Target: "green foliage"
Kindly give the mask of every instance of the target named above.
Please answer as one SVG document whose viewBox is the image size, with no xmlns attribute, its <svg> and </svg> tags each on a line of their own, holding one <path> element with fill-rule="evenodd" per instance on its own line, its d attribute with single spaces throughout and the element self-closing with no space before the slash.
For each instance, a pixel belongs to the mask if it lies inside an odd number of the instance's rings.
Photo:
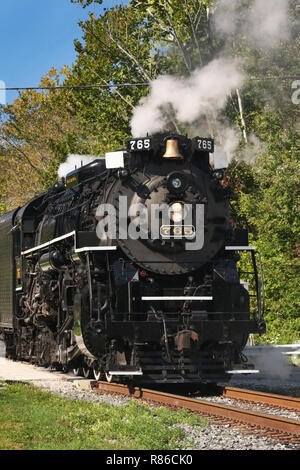
<svg viewBox="0 0 300 470">
<path fill-rule="evenodd" d="M 300 219 L 299 215 L 300 191 L 299 179 L 300 171 L 300 107 L 292 103 L 292 79 L 278 80 L 271 79 L 259 81 L 247 81 L 242 90 L 244 116 L 247 126 L 248 136 L 255 135 L 259 143 L 258 148 L 241 147 L 236 156 L 242 158 L 246 149 L 255 161 L 251 166 L 237 158 L 231 165 L 227 173 L 227 183 L 233 187 L 235 194 L 233 205 L 238 215 L 239 226 L 248 227 L 250 234 L 250 244 L 256 246 L 262 255 L 266 295 L 266 308 L 267 334 L 255 339 L 259 343 L 289 343 L 300 339 L 299 297 Z M 248 77 L 296 77 L 299 72 L 300 49 L 299 18 L 295 12 L 295 2 L 290 2 L 290 38 L 271 51 L 266 51 L 251 44 L 245 36 L 237 36 L 224 45 L 227 55 L 243 57 L 243 68 Z M 229 101 L 226 111 L 227 118 L 233 123 L 238 123 L 236 99 Z M 251 264 L 244 255 L 241 263 L 245 271 L 249 271 Z M 244 8 L 249 2 L 245 0 L 245 5 L 240 4 L 240 8 Z"/>
<path fill-rule="evenodd" d="M 102 5 L 101 4 L 103 3 L 103 0 L 71 0 L 71 3 L 78 4 L 80 4 L 85 8 L 93 3 Z"/>
<path fill-rule="evenodd" d="M 266 142 L 265 150 L 257 159 L 254 165 L 250 166 L 244 163 L 239 165 L 234 161 L 227 175 L 229 183 L 233 183 L 235 191 L 234 207 L 238 214 L 239 224 L 249 228 L 251 236 L 251 245 L 257 246 L 262 255 L 265 282 L 267 334 L 256 341 L 263 343 L 289 343 L 299 339 L 300 335 L 299 301 L 300 235 L 300 188 L 299 181 L 300 169 L 299 148 L 299 133 L 291 129 L 287 130 L 278 125 L 277 117 L 271 114 L 263 117 L 260 113 L 256 119 L 257 130 Z M 250 265 L 244 258 L 244 270 L 249 271 Z"/>
</svg>

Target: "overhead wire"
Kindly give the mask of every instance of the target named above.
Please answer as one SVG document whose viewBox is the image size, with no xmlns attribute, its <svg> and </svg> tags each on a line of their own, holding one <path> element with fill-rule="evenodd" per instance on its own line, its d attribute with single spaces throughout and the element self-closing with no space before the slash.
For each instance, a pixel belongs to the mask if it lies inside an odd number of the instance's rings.
<svg viewBox="0 0 300 470">
<path fill-rule="evenodd" d="M 50 90 L 59 90 L 64 89 L 69 90 L 73 90 L 80 89 L 78 90 L 87 89 L 107 88 L 132 87 L 138 87 L 149 86 L 152 84 L 149 82 L 140 82 L 136 83 L 127 83 L 105 84 L 100 84 L 78 85 L 57 85 L 53 86 L 17 87 L 0 87 L 0 91 L 23 91 L 36 90 L 41 91 Z M 298 76 L 288 76 L 284 77 L 280 76 L 260 77 L 251 77 L 245 80 L 247 81 L 284 81 L 295 80 L 300 79 L 300 75 Z"/>
<path fill-rule="evenodd" d="M 17 91 L 40 90 L 38 91 L 47 90 L 51 90 L 68 89 L 72 90 L 73 89 L 80 89 L 103 88 L 112 88 L 125 87 L 144 86 L 148 86 L 151 84 L 147 82 L 143 83 L 127 83 L 119 84 L 121 83 L 115 84 L 102 84 L 80 85 L 74 85 L 70 86 L 66 85 L 46 86 L 46 87 L 41 86 L 33 87 L 6 87 L 0 88 L 1 91 Z"/>
</svg>

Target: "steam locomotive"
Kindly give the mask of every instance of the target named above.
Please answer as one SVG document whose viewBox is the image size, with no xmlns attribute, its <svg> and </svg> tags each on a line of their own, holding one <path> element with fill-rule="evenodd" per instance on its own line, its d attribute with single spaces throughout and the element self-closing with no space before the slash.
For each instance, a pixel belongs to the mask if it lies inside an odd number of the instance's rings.
<svg viewBox="0 0 300 470">
<path fill-rule="evenodd" d="M 211 163 L 214 146 L 213 140 L 198 137 L 190 139 L 183 135 L 161 135 L 129 140 L 126 147 L 73 170 L 46 192 L 34 198 L 24 206 L 7 213 L 0 218 L 0 337 L 5 343 L 8 356 L 16 360 L 26 360 L 41 366 L 72 370 L 77 374 L 112 381 L 133 379 L 138 383 L 155 383 L 216 382 L 227 378 L 236 371 L 249 372 L 251 368 L 242 352 L 250 333 L 262 333 L 266 330 L 263 315 L 262 285 L 255 247 L 248 247 L 248 232 L 235 228 L 233 212 L 230 207 L 231 191 L 222 185 L 224 164 Z M 252 254 L 256 312 L 250 313 L 250 293 L 237 267 L 240 249 Z"/>
</svg>

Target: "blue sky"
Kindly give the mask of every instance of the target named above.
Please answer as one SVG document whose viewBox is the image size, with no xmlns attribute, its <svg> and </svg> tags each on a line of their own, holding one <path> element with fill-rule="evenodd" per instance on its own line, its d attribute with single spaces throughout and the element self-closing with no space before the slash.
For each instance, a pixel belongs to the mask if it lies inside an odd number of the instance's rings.
<svg viewBox="0 0 300 470">
<path fill-rule="evenodd" d="M 81 38 L 81 30 L 77 22 L 88 18 L 88 10 L 99 15 L 105 8 L 109 8 L 118 2 L 111 0 L 104 0 L 102 5 L 91 5 L 88 9 L 84 9 L 79 5 L 73 4 L 68 0 L 1 0 L 0 13 L 0 81 L 4 81 L 7 87 L 36 86 L 40 83 L 40 77 L 46 73 L 52 67 L 59 69 L 64 65 L 72 65 L 76 58 L 73 42 L 74 38 Z M 17 92 L 7 91 L 6 96 L 7 102 L 11 103 L 16 96 Z"/>
</svg>

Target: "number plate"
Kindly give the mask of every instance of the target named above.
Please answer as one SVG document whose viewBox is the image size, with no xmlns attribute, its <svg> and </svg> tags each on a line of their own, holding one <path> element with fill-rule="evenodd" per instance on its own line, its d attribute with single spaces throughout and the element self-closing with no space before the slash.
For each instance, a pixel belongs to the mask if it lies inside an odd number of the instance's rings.
<svg viewBox="0 0 300 470">
<path fill-rule="evenodd" d="M 133 152 L 143 151 L 147 151 L 151 150 L 151 139 L 149 138 L 143 138 L 139 139 L 131 139 L 127 141 L 127 150 Z"/>
<path fill-rule="evenodd" d="M 195 229 L 193 225 L 185 225 L 187 226 L 179 225 L 162 225 L 160 229 L 160 233 L 163 239 L 164 238 L 193 238 L 195 235 Z"/>
<path fill-rule="evenodd" d="M 212 153 L 214 152 L 214 141 L 213 139 L 203 138 L 195 138 L 196 145 L 196 149 L 199 151 L 207 152 Z"/>
</svg>

